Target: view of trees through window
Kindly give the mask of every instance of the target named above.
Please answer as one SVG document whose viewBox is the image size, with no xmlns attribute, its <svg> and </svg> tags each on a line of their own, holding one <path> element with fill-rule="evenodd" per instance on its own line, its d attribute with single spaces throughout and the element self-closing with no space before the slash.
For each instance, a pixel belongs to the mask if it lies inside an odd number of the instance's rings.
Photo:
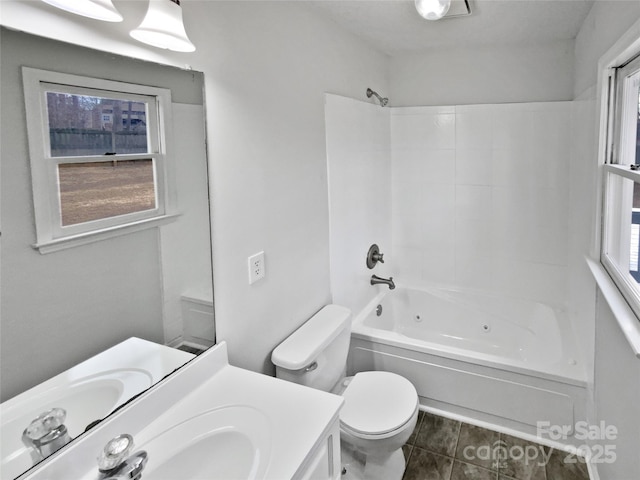
<svg viewBox="0 0 640 480">
<path fill-rule="evenodd" d="M 147 111 L 146 104 L 142 102 L 56 92 L 47 92 L 47 100 L 51 153 L 51 157 L 93 155 L 146 153 L 148 149 L 147 138 Z"/>
</svg>

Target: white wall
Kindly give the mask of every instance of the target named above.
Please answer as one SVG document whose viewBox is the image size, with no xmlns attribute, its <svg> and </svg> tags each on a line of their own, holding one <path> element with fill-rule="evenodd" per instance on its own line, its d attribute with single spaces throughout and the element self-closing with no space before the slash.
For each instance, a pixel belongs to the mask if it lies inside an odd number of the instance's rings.
<svg viewBox="0 0 640 480">
<path fill-rule="evenodd" d="M 324 111 L 324 92 L 364 99 L 368 85 L 388 92 L 387 58 L 329 21 L 318 17 L 305 2 L 255 1 L 191 1 L 182 3 L 186 28 L 198 51 L 191 54 L 169 53 L 141 45 L 128 38 L 127 28 L 133 28 L 144 13 L 144 2 L 114 1 L 125 17 L 125 23 L 116 25 L 82 19 L 57 11 L 41 2 L 2 1 L 2 24 L 90 47 L 180 66 L 187 64 L 205 74 L 207 124 L 213 211 L 213 251 L 217 338 L 228 342 L 231 363 L 258 371 L 273 372 L 269 354 L 276 345 L 331 299 L 329 283 L 329 234 Z M 266 252 L 266 279 L 248 286 L 247 257 L 261 250 Z"/>
<path fill-rule="evenodd" d="M 324 91 L 363 99 L 367 86 L 373 84 L 386 88 L 386 59 L 343 32 L 335 25 L 315 17 L 305 6 L 279 2 L 260 2 L 250 7 L 240 2 L 216 11 L 230 55 L 207 76 L 210 128 L 214 216 L 214 254 L 217 328 L 218 338 L 228 340 L 231 363 L 259 370 L 271 372 L 270 351 L 284 338 L 331 299 L 329 288 L 329 233 L 324 112 Z M 267 278 L 251 286 L 247 282 L 247 256 L 265 250 Z"/>
<path fill-rule="evenodd" d="M 333 302 L 349 307 L 355 315 L 381 290 L 388 287 L 382 285 L 372 286 L 369 281 L 373 274 L 387 278 L 397 273 L 397 263 L 391 251 L 391 185 L 390 120 L 389 109 L 373 104 L 334 95 L 327 95 L 325 104 L 330 220 L 330 275 Z M 373 270 L 366 267 L 366 259 L 369 248 L 375 242 L 384 256 L 384 263 L 378 263 Z"/>
<path fill-rule="evenodd" d="M 618 430 L 614 439 L 596 439 L 595 443 L 614 446 L 616 457 L 615 463 L 597 463 L 597 469 L 600 480 L 636 480 L 640 471 L 640 402 L 640 360 L 633 353 L 612 312 L 602 294 L 598 292 L 596 315 L 595 350 L 595 417 L 591 423 L 597 425 L 601 422 Z"/>
<path fill-rule="evenodd" d="M 573 162 L 575 175 L 572 175 L 572 211 L 575 216 L 572 234 L 572 245 L 576 253 L 570 281 L 574 302 L 582 302 L 593 311 L 593 293 L 596 292 L 595 319 L 588 315 L 583 315 L 585 329 L 594 333 L 591 343 L 594 354 L 592 395 L 590 409 L 590 423 L 612 425 L 618 429 L 617 439 L 613 441 L 604 440 L 597 443 L 615 445 L 617 460 L 613 463 L 600 463 L 596 465 L 600 479 L 634 480 L 640 470 L 640 408 L 638 401 L 640 393 L 640 362 L 633 354 L 601 292 L 596 289 L 588 273 L 584 271 L 584 263 L 579 263 L 578 255 L 600 255 L 596 248 L 599 222 L 595 216 L 596 196 L 599 186 L 596 181 L 598 164 L 596 152 L 599 121 L 596 117 L 598 92 L 596 88 L 598 61 L 629 28 L 640 19 L 640 2 L 617 2 L 596 2 L 577 36 L 575 52 L 576 77 L 574 82 L 578 119 L 575 133 L 577 139 Z"/>
<path fill-rule="evenodd" d="M 583 98 L 588 89 L 595 86 L 597 73 L 597 63 L 600 58 L 614 43 L 620 36 L 634 24 L 640 16 L 640 3 L 633 0 L 607 0 L 594 2 L 594 6 L 585 20 L 575 40 L 575 57 L 574 62 L 575 70 L 573 90 L 575 98 Z"/>
<path fill-rule="evenodd" d="M 390 62 L 390 104 L 394 106 L 486 104 L 495 103 L 528 102 L 568 100 L 573 99 L 573 40 L 528 45 L 505 45 L 475 46 L 471 39 L 463 48 L 435 49 L 423 54 L 406 54 L 393 57 Z"/>
</svg>

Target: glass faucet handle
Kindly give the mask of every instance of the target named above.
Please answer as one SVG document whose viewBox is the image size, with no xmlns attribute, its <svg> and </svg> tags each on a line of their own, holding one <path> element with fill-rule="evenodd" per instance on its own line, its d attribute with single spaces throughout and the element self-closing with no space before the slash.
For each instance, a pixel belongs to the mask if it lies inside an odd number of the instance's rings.
<svg viewBox="0 0 640 480">
<path fill-rule="evenodd" d="M 98 460 L 98 464 L 99 470 L 104 472 L 112 470 L 116 468 L 126 460 L 134 447 L 133 437 L 128 434 L 121 434 L 112 439 L 106 444 L 97 460 Z"/>
<path fill-rule="evenodd" d="M 63 425 L 66 418 L 66 411 L 61 408 L 53 408 L 41 414 L 31 422 L 25 431 L 25 435 L 32 440 L 38 440 Z"/>
</svg>

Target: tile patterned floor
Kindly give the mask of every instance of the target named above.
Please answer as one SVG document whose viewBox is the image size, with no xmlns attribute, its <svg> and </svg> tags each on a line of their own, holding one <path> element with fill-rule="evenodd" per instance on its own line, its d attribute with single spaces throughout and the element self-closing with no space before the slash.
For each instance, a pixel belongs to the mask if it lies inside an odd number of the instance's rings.
<svg viewBox="0 0 640 480">
<path fill-rule="evenodd" d="M 579 457 L 569 455 L 564 452 L 497 432 L 424 412 L 420 412 L 417 425 L 412 435 L 403 448 L 407 465 L 403 480 L 589 480 L 586 463 Z"/>
</svg>

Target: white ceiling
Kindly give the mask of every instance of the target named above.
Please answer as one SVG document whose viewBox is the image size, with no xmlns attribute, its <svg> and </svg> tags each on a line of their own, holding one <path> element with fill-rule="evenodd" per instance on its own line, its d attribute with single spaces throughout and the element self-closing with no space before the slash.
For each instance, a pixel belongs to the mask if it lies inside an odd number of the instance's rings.
<svg viewBox="0 0 640 480">
<path fill-rule="evenodd" d="M 390 55 L 422 51 L 434 48 L 458 47 L 471 44 L 476 45 L 515 44 L 537 43 L 571 39 L 575 38 L 593 4 L 593 0 L 470 0 L 472 14 L 468 16 L 445 18 L 435 22 L 422 19 L 416 12 L 413 0 L 314 0 L 310 2 L 317 11 L 326 16 L 379 50 Z"/>
</svg>

